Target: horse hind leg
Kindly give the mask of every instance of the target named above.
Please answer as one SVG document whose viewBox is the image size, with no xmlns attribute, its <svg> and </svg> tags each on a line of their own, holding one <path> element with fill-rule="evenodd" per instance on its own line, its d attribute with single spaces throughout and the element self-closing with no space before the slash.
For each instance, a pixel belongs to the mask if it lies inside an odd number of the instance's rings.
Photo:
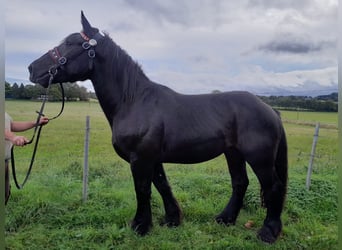
<svg viewBox="0 0 342 250">
<path fill-rule="evenodd" d="M 264 205 L 267 210 L 267 214 L 262 227 L 258 232 L 258 238 L 265 242 L 270 243 L 274 243 L 280 234 L 282 229 L 281 214 L 285 198 L 286 188 L 286 184 L 282 183 L 275 169 L 274 165 L 265 162 L 262 164 L 251 164 L 251 166 L 258 178 L 261 185 L 262 192 Z"/>
<path fill-rule="evenodd" d="M 249 182 L 246 170 L 246 163 L 244 158 L 242 154 L 235 148 L 231 148 L 225 154 L 227 161 L 231 177 L 232 191 L 232 195 L 228 203 L 224 209 L 220 214 L 215 217 L 216 221 L 220 224 L 230 225 L 234 225 L 236 221 L 238 215 L 243 204 L 243 199 L 247 189 Z"/>
<path fill-rule="evenodd" d="M 172 192 L 171 188 L 169 184 L 162 164 L 160 163 L 159 163 L 155 166 L 153 178 L 152 180 L 154 185 L 160 194 L 162 198 L 164 204 L 165 212 L 165 217 L 164 221 L 161 222 L 162 225 L 166 225 L 170 227 L 175 227 L 180 225 L 182 218 L 182 212 L 179 205 Z"/>
</svg>

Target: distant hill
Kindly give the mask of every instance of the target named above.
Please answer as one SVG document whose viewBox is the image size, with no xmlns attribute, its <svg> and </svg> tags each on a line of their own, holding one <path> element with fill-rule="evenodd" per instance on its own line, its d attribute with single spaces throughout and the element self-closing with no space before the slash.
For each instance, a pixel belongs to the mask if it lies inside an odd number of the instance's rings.
<svg viewBox="0 0 342 250">
<path fill-rule="evenodd" d="M 336 92 L 332 93 L 328 95 L 321 95 L 316 97 L 317 100 L 329 101 L 338 102 L 338 94 L 339 93 Z"/>
</svg>

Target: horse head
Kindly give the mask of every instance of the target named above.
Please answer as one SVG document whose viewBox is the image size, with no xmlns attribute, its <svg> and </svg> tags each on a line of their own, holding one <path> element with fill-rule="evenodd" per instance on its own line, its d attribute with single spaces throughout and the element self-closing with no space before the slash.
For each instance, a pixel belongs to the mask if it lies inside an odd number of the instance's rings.
<svg viewBox="0 0 342 250">
<path fill-rule="evenodd" d="M 71 34 L 65 38 L 61 44 L 52 49 L 30 64 L 28 68 L 30 73 L 30 81 L 46 87 L 51 83 L 57 83 L 82 81 L 90 79 L 93 67 L 94 61 L 96 58 L 96 48 L 99 42 L 104 39 L 105 36 L 96 28 L 92 27 L 82 11 L 81 14 L 81 21 L 83 30 L 80 32 Z"/>
</svg>

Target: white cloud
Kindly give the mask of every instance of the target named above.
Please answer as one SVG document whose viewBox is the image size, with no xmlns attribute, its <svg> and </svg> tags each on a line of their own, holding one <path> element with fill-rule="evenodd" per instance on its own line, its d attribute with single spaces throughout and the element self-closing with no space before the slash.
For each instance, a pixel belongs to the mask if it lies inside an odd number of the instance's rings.
<svg viewBox="0 0 342 250">
<path fill-rule="evenodd" d="M 321 87 L 330 87 L 332 82 L 337 84 L 336 30 L 337 22 L 337 0 L 273 1 L 269 0 L 213 1 L 208 0 L 172 1 L 105 0 L 96 2 L 87 0 L 61 1 L 55 2 L 39 0 L 32 1 L 28 4 L 22 0 L 10 0 L 6 6 L 6 75 L 13 78 L 27 78 L 27 64 L 56 45 L 68 34 L 80 31 L 80 10 L 83 9 L 91 23 L 102 30 L 106 30 L 116 42 L 141 64 L 146 73 L 151 79 L 167 85 L 182 93 L 202 93 L 214 90 L 247 89 L 257 92 L 271 87 L 292 88 L 300 88 L 309 82 Z"/>
</svg>

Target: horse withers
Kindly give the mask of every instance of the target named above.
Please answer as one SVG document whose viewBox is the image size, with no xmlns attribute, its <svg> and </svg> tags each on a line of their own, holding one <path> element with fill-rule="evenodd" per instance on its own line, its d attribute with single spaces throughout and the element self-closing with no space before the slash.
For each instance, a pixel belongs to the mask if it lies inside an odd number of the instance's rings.
<svg viewBox="0 0 342 250">
<path fill-rule="evenodd" d="M 95 91 L 112 131 L 112 144 L 119 156 L 130 163 L 135 188 L 137 203 L 136 213 L 131 225 L 132 229 L 142 236 L 148 233 L 152 225 L 151 203 L 151 184 L 153 183 L 161 196 L 165 207 L 165 224 L 169 226 L 178 226 L 182 219 L 182 212 L 169 184 L 162 163 L 196 163 L 209 160 L 224 153 L 228 164 L 232 187 L 232 195 L 228 203 L 221 213 L 216 216 L 216 222 L 228 225 L 234 224 L 243 204 L 243 199 L 249 182 L 246 170 L 246 162 L 251 166 L 261 185 L 263 202 L 268 211 L 262 227 L 258 232 L 258 236 L 263 242 L 274 243 L 282 230 L 281 215 L 287 190 L 287 145 L 284 129 L 280 118 L 276 111 L 248 92 L 229 92 L 216 94 L 194 95 L 179 94 L 165 86 L 152 82 L 137 63 L 106 34 L 101 33 L 97 28 L 92 27 L 82 12 L 81 15 L 82 31 L 67 36 L 62 43 L 33 62 L 29 67 L 31 81 L 47 87 L 51 83 L 82 81 L 88 79 L 92 81 Z"/>
</svg>

